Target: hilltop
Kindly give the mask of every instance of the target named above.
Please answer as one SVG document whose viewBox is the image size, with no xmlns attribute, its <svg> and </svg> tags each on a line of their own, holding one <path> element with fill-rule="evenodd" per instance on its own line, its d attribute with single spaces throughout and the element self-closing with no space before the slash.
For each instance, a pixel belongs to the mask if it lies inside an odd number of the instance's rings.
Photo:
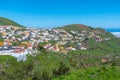
<svg viewBox="0 0 120 80">
<path fill-rule="evenodd" d="M 67 25 L 60 27 L 57 28 L 63 29 L 67 31 L 75 31 L 82 30 L 86 30 L 90 31 L 94 29 L 93 28 L 89 26 L 82 24 L 69 24 L 71 25 Z"/>
<path fill-rule="evenodd" d="M 16 22 L 9 19 L 8 18 L 0 17 L 0 25 L 12 25 L 14 26 L 25 27 L 21 25 Z"/>
<path fill-rule="evenodd" d="M 100 28 L 94 28 L 90 26 L 82 24 L 68 24 L 70 25 L 60 26 L 62 27 L 57 27 L 57 29 L 62 29 L 69 32 L 70 31 L 80 31 L 85 30 L 91 32 L 97 32 L 102 33 L 106 32 L 104 29 Z"/>
<path fill-rule="evenodd" d="M 104 37 L 112 37 L 112 38 L 116 36 L 112 36 L 114 35 L 109 32 L 101 28 L 93 28 L 93 27 L 82 24 L 69 24 L 71 25 L 60 26 L 62 27 L 57 27 L 57 29 L 62 29 L 68 32 L 73 31 L 81 31 L 86 30 L 88 32 L 93 32 L 98 35 Z"/>
</svg>

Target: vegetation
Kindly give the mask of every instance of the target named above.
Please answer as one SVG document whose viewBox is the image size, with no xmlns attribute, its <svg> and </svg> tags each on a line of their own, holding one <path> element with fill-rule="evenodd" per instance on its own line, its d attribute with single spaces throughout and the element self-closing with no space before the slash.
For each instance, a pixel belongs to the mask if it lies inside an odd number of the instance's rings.
<svg viewBox="0 0 120 80">
<path fill-rule="evenodd" d="M 5 39 L 2 38 L 2 34 L 0 34 L 0 42 L 1 42 Z"/>
<path fill-rule="evenodd" d="M 93 31 L 101 37 L 103 38 L 108 37 L 110 37 L 110 40 L 100 42 L 96 42 L 94 38 L 90 39 L 86 39 L 85 44 L 89 44 L 89 49 L 87 50 L 81 50 L 71 51 L 67 54 L 52 52 L 47 52 L 43 47 L 46 43 L 50 43 L 55 44 L 56 42 L 57 41 L 52 41 L 41 43 L 39 43 L 37 48 L 35 47 L 32 48 L 36 49 L 35 48 L 39 51 L 38 55 L 36 52 L 36 56 L 28 55 L 27 56 L 27 60 L 18 62 L 17 61 L 14 57 L 8 56 L 4 56 L 0 55 L 0 80 L 119 80 L 120 72 L 119 74 L 120 68 L 120 47 L 119 42 L 120 44 L 120 39 L 116 38 L 111 34 L 107 32 L 106 32 L 102 29 L 98 28 L 94 29 L 91 27 L 83 25 L 77 24 L 71 24 L 73 25 L 68 25 L 61 28 L 67 31 L 69 31 L 74 30 L 72 31 L 81 30 Z M 18 24 L 5 18 L 0 17 L 0 25 L 7 25 L 22 26 Z M 76 44 L 69 41 L 63 46 L 76 46 Z M 21 43 L 13 42 L 13 46 L 19 45 Z M 1 41 L 3 41 L 2 37 L 0 40 Z M 24 30 L 26 29 L 22 29 L 21 31 Z M 15 36 L 18 37 L 22 37 L 20 36 Z M 0 35 L 1 37 L 1 33 Z"/>
<path fill-rule="evenodd" d="M 25 27 L 13 21 L 3 17 L 0 17 L 0 25 L 12 25 L 14 26 Z"/>
<path fill-rule="evenodd" d="M 65 75 L 58 78 L 52 79 L 55 80 L 109 80 L 107 79 L 112 80 L 119 80 L 120 76 L 119 78 L 120 74 L 119 75 L 120 68 L 115 66 L 116 67 L 112 66 L 114 67 L 106 66 L 102 66 L 100 67 L 96 67 L 82 68 L 79 69 L 71 72 L 71 73 Z"/>
<path fill-rule="evenodd" d="M 103 51 L 106 53 L 119 53 L 120 51 L 120 44 L 119 46 L 120 40 L 116 38 L 111 38 L 111 39 L 107 41 L 97 42 L 93 39 L 89 39 L 88 41 L 89 47 L 90 50 L 94 50 Z"/>
<path fill-rule="evenodd" d="M 91 32 L 93 32 L 102 37 L 110 37 L 115 38 L 115 36 L 114 36 L 110 33 L 101 28 L 93 28 L 93 27 L 81 24 L 73 24 L 64 26 L 60 27 L 57 27 L 58 29 L 62 29 L 69 32 L 70 31 L 78 31 L 85 30 Z"/>
<path fill-rule="evenodd" d="M 120 67 L 119 69 L 120 63 L 120 54 L 118 53 L 108 53 L 103 51 L 91 50 L 83 50 L 79 51 L 73 51 L 69 52 L 67 55 L 61 53 L 57 53 L 51 52 L 43 53 L 39 54 L 36 56 L 27 55 L 27 61 L 23 62 L 24 61 L 18 62 L 17 63 L 16 59 L 10 56 L 0 56 L 0 80 L 53 80 L 83 80 L 81 79 L 88 80 L 100 80 L 98 79 L 107 80 L 107 79 L 114 80 L 118 80 L 120 75 L 119 73 Z M 105 59 L 108 61 L 104 62 L 100 61 L 103 59 Z"/>
<path fill-rule="evenodd" d="M 81 24 L 70 24 L 72 25 L 61 26 L 63 27 L 58 27 L 59 29 L 63 29 L 67 31 L 76 31 L 81 30 L 79 31 L 84 30 L 90 31 L 94 29 L 93 27 L 92 29 L 92 27 Z"/>
</svg>

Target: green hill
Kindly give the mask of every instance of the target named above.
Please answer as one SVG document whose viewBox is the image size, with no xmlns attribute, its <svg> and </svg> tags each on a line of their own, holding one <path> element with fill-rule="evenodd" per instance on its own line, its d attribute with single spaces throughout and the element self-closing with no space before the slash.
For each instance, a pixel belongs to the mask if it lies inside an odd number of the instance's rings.
<svg viewBox="0 0 120 80">
<path fill-rule="evenodd" d="M 9 19 L 2 17 L 0 17 L 0 25 L 12 25 L 14 26 L 25 27 Z"/>
<path fill-rule="evenodd" d="M 82 24 L 69 24 L 71 25 L 66 25 L 61 27 L 57 27 L 58 29 L 62 29 L 68 31 L 68 32 L 73 31 L 80 31 L 85 30 L 89 32 L 93 32 L 98 35 L 102 37 L 110 37 L 114 38 L 115 36 L 109 32 L 106 32 L 104 29 L 100 28 L 93 28 L 93 27 Z"/>
<path fill-rule="evenodd" d="M 69 24 L 71 25 L 67 25 L 60 27 L 57 28 L 63 29 L 67 31 L 72 31 L 85 30 L 92 31 L 94 28 L 91 27 L 86 25 L 80 24 Z"/>
</svg>

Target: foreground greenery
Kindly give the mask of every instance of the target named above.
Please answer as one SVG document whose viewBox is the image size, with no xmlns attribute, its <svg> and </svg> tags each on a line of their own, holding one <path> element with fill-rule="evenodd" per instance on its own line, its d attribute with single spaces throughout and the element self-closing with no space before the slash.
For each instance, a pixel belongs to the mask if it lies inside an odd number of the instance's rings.
<svg viewBox="0 0 120 80">
<path fill-rule="evenodd" d="M 82 51 L 74 51 L 70 52 L 66 55 L 62 53 L 48 52 L 44 53 L 40 53 L 35 56 L 27 55 L 27 61 L 23 62 L 24 61 L 18 62 L 17 63 L 16 59 L 10 56 L 0 56 L 0 80 L 53 80 L 51 79 L 56 80 L 119 80 L 120 72 L 119 74 L 120 68 L 120 58 L 119 60 L 120 54 L 118 53 L 105 53 L 101 51 L 92 50 L 88 50 L 84 51 L 80 50 Z M 104 58 L 108 60 L 108 61 L 104 63 L 100 60 Z"/>
<path fill-rule="evenodd" d="M 120 78 L 120 73 L 119 75 L 120 67 L 116 66 L 113 67 L 109 66 L 103 66 L 101 67 L 95 67 L 85 68 L 81 68 L 72 72 L 70 72 L 70 73 L 65 75 L 58 78 L 52 79 L 55 80 L 119 80 Z"/>
<path fill-rule="evenodd" d="M 47 52 L 43 47 L 39 46 L 37 49 L 42 52 L 39 53 L 35 53 L 37 54 L 36 56 L 28 55 L 27 56 L 27 61 L 23 62 L 24 61 L 18 62 L 14 57 L 8 56 L 0 56 L 0 80 L 119 80 L 120 72 L 119 74 L 120 68 L 120 47 L 119 42 L 120 44 L 120 39 L 114 38 L 116 37 L 110 37 L 112 38 L 108 41 L 97 42 L 93 39 L 89 39 L 84 43 L 89 44 L 89 46 L 88 50 L 85 50 L 71 51 L 67 54 L 62 53 L 58 52 L 57 53 L 53 52 Z M 102 62 L 101 60 L 106 58 L 106 62 Z M 72 44 L 68 43 L 70 45 L 74 45 L 76 44 Z M 44 46 L 44 43 L 41 43 L 41 45 L 43 44 Z M 17 45 L 15 42 L 14 45 Z M 108 34 L 111 36 L 113 35 Z M 100 36 L 105 36 L 103 35 L 102 35 Z M 52 42 L 53 44 L 55 43 L 53 42 Z"/>
</svg>

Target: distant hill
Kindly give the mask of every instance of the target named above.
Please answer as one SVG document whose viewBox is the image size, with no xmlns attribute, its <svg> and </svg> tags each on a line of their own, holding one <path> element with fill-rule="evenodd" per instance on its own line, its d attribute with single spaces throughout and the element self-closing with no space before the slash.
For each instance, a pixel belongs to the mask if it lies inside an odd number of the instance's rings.
<svg viewBox="0 0 120 80">
<path fill-rule="evenodd" d="M 0 17 L 0 25 L 11 25 L 21 27 L 25 27 L 9 19 L 2 17 Z"/>
<path fill-rule="evenodd" d="M 60 27 L 56 27 L 59 29 L 63 29 L 69 32 L 70 31 L 78 31 L 85 30 L 90 32 L 94 32 L 98 35 L 102 37 L 109 37 L 114 38 L 115 36 L 109 32 L 104 29 L 100 28 L 93 28 L 93 27 L 82 24 L 69 24 L 71 25 L 67 25 Z"/>
<path fill-rule="evenodd" d="M 94 28 L 91 27 L 86 25 L 80 24 L 69 24 L 71 25 L 67 25 L 60 27 L 57 28 L 63 29 L 67 31 L 72 31 L 85 30 L 92 31 Z"/>
</svg>

